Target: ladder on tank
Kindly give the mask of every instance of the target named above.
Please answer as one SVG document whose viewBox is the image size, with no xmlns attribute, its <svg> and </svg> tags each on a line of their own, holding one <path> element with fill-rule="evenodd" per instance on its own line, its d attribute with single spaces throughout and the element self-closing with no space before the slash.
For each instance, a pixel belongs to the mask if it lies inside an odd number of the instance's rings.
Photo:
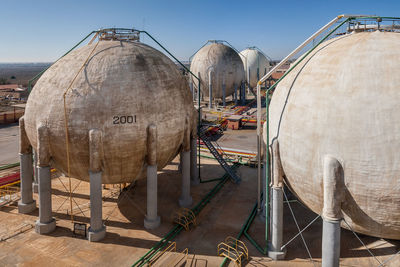
<svg viewBox="0 0 400 267">
<path fill-rule="evenodd" d="M 207 127 L 206 129 L 202 129 L 200 132 L 200 138 L 204 143 L 207 147 L 211 153 L 217 160 L 219 163 L 230 177 L 233 182 L 238 184 L 241 180 L 232 169 L 230 165 L 226 162 L 224 158 L 218 151 L 212 143 L 208 136 L 206 134 Z"/>
</svg>

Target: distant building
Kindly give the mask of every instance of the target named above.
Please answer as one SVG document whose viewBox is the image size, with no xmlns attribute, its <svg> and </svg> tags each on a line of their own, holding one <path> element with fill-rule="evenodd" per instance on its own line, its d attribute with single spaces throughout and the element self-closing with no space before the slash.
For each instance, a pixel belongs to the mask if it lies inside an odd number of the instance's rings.
<svg viewBox="0 0 400 267">
<path fill-rule="evenodd" d="M 21 88 L 23 87 L 17 84 L 7 84 L 5 85 L 0 85 L 0 99 L 12 99 L 23 100 L 27 98 L 28 96 L 28 92 L 26 88 Z"/>
</svg>

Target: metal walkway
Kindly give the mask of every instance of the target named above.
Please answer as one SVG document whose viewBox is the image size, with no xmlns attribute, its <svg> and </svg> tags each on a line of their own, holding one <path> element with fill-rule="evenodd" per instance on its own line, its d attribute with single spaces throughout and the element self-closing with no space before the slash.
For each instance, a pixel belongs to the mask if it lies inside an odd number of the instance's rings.
<svg viewBox="0 0 400 267">
<path fill-rule="evenodd" d="M 207 147 L 211 153 L 217 160 L 226 172 L 230 177 L 233 182 L 238 184 L 241 180 L 232 169 L 230 165 L 226 162 L 224 158 L 218 151 L 212 143 L 208 136 L 206 134 L 206 130 L 201 130 L 200 133 L 200 138 L 204 143 Z"/>
</svg>

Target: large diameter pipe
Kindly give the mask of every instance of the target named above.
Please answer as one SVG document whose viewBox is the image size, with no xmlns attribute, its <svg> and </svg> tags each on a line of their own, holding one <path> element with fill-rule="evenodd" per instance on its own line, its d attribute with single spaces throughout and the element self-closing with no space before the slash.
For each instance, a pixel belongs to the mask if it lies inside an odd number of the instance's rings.
<svg viewBox="0 0 400 267">
<path fill-rule="evenodd" d="M 344 15 L 344 14 L 338 16 L 332 20 L 312 35 L 301 44 L 287 56 L 275 66 L 265 75 L 259 80 L 259 84 L 264 82 L 278 69 L 287 62 L 290 58 L 296 54 L 308 44 L 323 32 L 333 25 L 335 23 L 341 19 L 344 18 L 350 18 L 365 17 L 365 15 Z"/>
</svg>

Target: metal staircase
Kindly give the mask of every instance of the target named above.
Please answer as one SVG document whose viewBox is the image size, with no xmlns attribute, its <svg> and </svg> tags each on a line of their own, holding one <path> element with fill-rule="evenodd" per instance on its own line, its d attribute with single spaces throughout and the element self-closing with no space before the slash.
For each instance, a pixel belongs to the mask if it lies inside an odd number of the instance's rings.
<svg viewBox="0 0 400 267">
<path fill-rule="evenodd" d="M 200 133 L 200 138 L 204 143 L 207 147 L 211 153 L 217 160 L 230 177 L 233 182 L 238 184 L 241 180 L 232 169 L 230 165 L 228 165 L 224 158 L 218 151 L 212 143 L 208 136 L 206 134 L 206 130 L 201 130 Z"/>
</svg>

